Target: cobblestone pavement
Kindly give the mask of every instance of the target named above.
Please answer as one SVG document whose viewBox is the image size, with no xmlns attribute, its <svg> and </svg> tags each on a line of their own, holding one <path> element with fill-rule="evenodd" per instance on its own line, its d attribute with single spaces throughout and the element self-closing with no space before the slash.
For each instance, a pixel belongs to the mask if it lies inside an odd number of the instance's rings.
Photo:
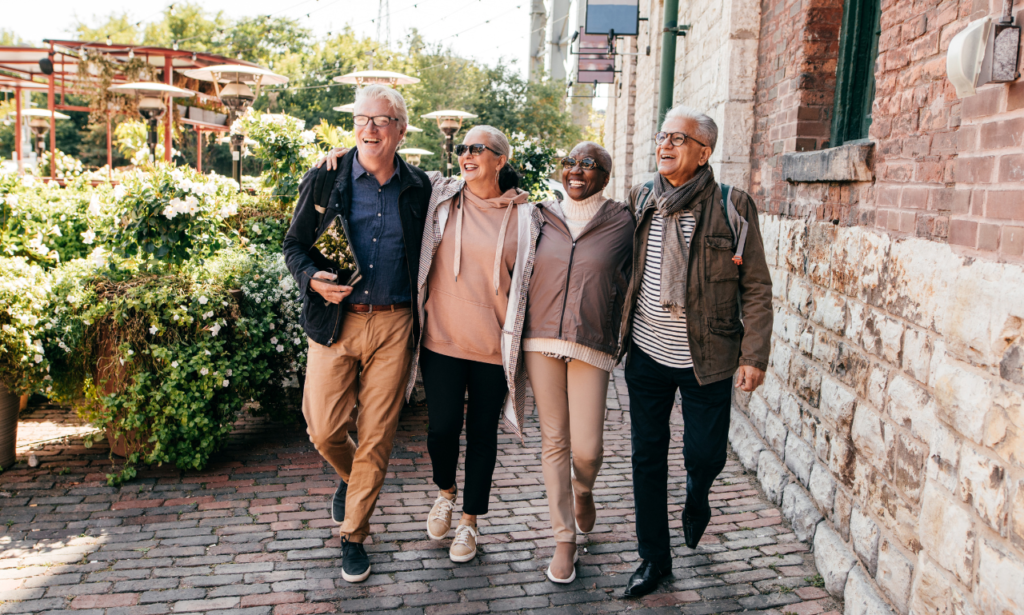
<svg viewBox="0 0 1024 615">
<path fill-rule="evenodd" d="M 621 598 L 623 584 L 637 564 L 629 454 L 628 399 L 620 370 L 609 392 L 604 466 L 595 490 L 599 517 L 595 531 L 584 537 L 577 581 L 564 587 L 546 581 L 543 572 L 554 549 L 539 459 L 540 436 L 535 412 L 528 417 L 525 445 L 502 433 L 490 514 L 480 518 L 480 555 L 468 564 L 455 564 L 447 558 L 447 542 L 428 541 L 423 526 L 434 496 L 425 439 L 426 409 L 404 410 L 387 480 L 372 522 L 372 576 L 364 584 L 348 584 L 340 576 L 340 542 L 328 508 L 337 480 L 298 427 L 286 429 L 252 418 L 241 419 L 228 445 L 206 472 L 179 472 L 170 468 L 142 470 L 139 478 L 118 489 L 104 484 L 110 465 L 105 444 L 85 449 L 80 439 L 46 444 L 33 451 L 42 464 L 33 470 L 26 465 L 27 449 L 19 450 L 19 463 L 0 477 L 0 614 L 70 611 L 83 615 L 190 613 L 286 614 L 390 611 L 396 614 L 460 614 L 485 612 L 574 613 L 634 612 L 702 614 L 735 612 L 814 615 L 839 608 L 818 586 L 812 557 L 732 455 L 713 491 L 714 519 L 697 551 L 684 546 L 678 521 L 684 494 L 681 425 L 674 426 L 671 456 L 674 573 L 658 592 L 639 600 Z M 56 415 L 53 407 L 29 408 L 27 418 Z"/>
</svg>

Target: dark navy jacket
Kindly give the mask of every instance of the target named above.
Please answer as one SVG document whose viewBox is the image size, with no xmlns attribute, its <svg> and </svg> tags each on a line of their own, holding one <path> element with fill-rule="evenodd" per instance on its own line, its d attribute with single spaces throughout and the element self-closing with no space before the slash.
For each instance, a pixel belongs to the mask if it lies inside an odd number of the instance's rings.
<svg viewBox="0 0 1024 615">
<path fill-rule="evenodd" d="M 357 151 L 355 147 L 339 160 L 339 168 L 330 172 L 324 167 L 311 169 L 300 182 L 300 192 L 289 230 L 283 242 L 283 252 L 287 266 L 299 286 L 304 301 L 300 321 L 307 336 L 319 344 L 330 346 L 337 340 L 340 334 L 343 312 L 340 304 L 329 304 L 317 293 L 310 288 L 310 281 L 315 273 L 332 265 L 310 249 L 320 233 L 323 222 L 340 212 L 348 221 L 352 202 L 352 167 Z M 412 305 L 417 305 L 417 276 L 425 216 L 431 192 L 431 186 L 426 173 L 398 158 L 400 180 L 399 207 L 405 253 L 405 270 L 408 275 Z M 325 215 L 318 213 L 315 206 L 327 202 Z M 420 323 L 414 320 L 414 337 L 418 338 Z"/>
</svg>

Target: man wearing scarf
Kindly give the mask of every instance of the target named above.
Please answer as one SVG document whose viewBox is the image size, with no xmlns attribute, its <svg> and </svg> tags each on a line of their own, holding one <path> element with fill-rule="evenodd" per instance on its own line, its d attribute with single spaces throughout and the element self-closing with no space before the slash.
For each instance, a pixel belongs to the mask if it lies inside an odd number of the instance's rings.
<svg viewBox="0 0 1024 615">
<path fill-rule="evenodd" d="M 749 195 L 739 189 L 723 190 L 708 163 L 717 141 L 718 127 L 709 116 L 683 106 L 670 109 L 656 138 L 657 177 L 630 190 L 629 203 L 636 213 L 633 275 L 624 306 L 621 353 L 628 352 L 625 371 L 630 401 L 633 480 L 640 565 L 627 584 L 625 596 L 642 596 L 656 589 L 660 580 L 671 573 L 672 562 L 667 501 L 670 416 L 677 391 L 682 401 L 686 494 L 682 523 L 686 545 L 695 550 L 713 515 L 708 498 L 712 484 L 725 465 L 732 389 L 753 392 L 763 381 L 768 362 L 773 317 L 771 283 L 758 224 L 756 207 Z"/>
</svg>

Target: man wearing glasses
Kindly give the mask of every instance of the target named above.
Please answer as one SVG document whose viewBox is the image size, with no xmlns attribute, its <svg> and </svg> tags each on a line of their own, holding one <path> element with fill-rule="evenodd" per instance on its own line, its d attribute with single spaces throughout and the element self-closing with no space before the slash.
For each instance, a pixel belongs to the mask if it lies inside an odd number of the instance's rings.
<svg viewBox="0 0 1024 615">
<path fill-rule="evenodd" d="M 736 389 L 753 392 L 763 381 L 768 361 L 773 318 L 771 284 L 758 225 L 756 206 L 747 193 L 716 183 L 709 161 L 717 141 L 718 127 L 709 116 L 683 106 L 670 109 L 656 138 L 657 175 L 654 180 L 632 188 L 628 199 L 637 216 L 632 281 L 625 301 L 620 355 L 628 351 L 625 373 L 630 402 L 633 480 L 640 565 L 627 584 L 625 596 L 641 596 L 653 591 L 672 568 L 667 499 L 670 417 L 677 390 L 682 401 L 686 498 L 682 521 L 686 546 L 695 550 L 712 516 L 708 496 L 714 480 L 724 467 L 734 374 Z"/>
<path fill-rule="evenodd" d="M 343 548 L 342 577 L 349 582 L 363 582 L 370 574 L 369 560 L 362 543 L 369 534 L 369 523 L 386 474 L 420 324 L 415 319 L 416 281 L 425 214 L 431 191 L 430 182 L 422 171 L 405 163 L 396 153 L 408 127 L 405 100 L 394 89 L 373 85 L 362 89 L 356 97 L 354 115 L 356 146 L 338 161 L 336 174 L 327 167 L 314 168 L 303 178 L 293 220 L 282 247 L 288 267 L 301 288 L 303 299 L 302 323 L 310 342 L 302 407 L 311 441 L 341 478 L 332 503 L 332 518 L 339 525 Z M 347 221 L 351 249 L 361 269 L 361 278 L 352 286 L 344 285 L 326 267 L 318 252 L 310 250 L 325 225 L 340 215 Z M 358 431 L 358 447 L 349 434 L 354 427 Z"/>
</svg>

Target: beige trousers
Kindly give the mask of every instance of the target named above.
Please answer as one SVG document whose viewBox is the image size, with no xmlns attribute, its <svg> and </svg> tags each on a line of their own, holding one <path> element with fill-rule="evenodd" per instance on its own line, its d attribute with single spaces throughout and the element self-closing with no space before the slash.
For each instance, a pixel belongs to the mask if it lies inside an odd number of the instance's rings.
<svg viewBox="0 0 1024 615">
<path fill-rule="evenodd" d="M 525 364 L 537 404 L 542 438 L 542 468 L 548 496 L 550 516 L 556 542 L 576 542 L 576 527 L 573 497 L 590 497 L 603 459 L 603 431 L 609 373 L 579 360 L 566 361 L 547 357 L 538 352 L 525 352 Z"/>
<path fill-rule="evenodd" d="M 329 348 L 310 340 L 303 403 L 303 412 L 311 442 L 348 485 L 345 519 L 339 533 L 353 542 L 363 542 L 369 533 L 369 523 L 386 474 L 404 396 L 413 349 L 411 308 L 393 312 L 344 313 L 340 339 Z M 358 432 L 358 448 L 348 432 L 354 429 Z"/>
</svg>

